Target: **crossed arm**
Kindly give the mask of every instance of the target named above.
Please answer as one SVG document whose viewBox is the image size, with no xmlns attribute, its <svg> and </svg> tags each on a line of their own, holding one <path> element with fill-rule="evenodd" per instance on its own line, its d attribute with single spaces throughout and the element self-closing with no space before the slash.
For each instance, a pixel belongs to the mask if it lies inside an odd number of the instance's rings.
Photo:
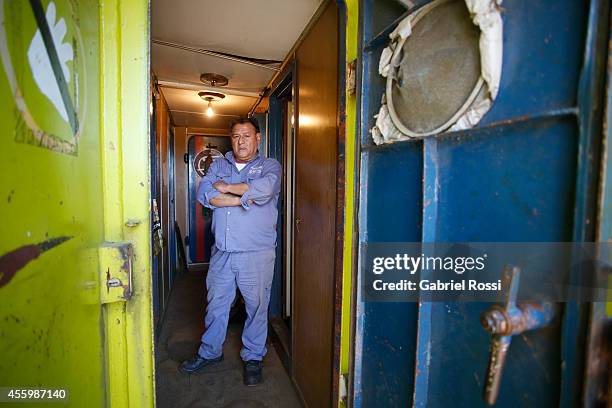
<svg viewBox="0 0 612 408">
<path fill-rule="evenodd" d="M 198 189 L 197 196 L 198 201 L 208 208 L 216 208 L 236 206 L 241 206 L 248 211 L 250 204 L 263 205 L 280 192 L 281 166 L 277 161 L 268 161 L 264 166 L 262 176 L 256 179 L 249 180 L 248 183 L 243 183 L 229 184 L 222 181 L 217 175 L 217 162 L 213 163 L 207 174 L 202 180 Z"/>
<path fill-rule="evenodd" d="M 221 193 L 210 200 L 210 204 L 216 207 L 220 207 L 241 206 L 241 197 L 248 191 L 249 187 L 247 183 L 229 184 L 222 181 L 218 181 L 213 184 L 214 188 Z M 251 204 L 253 200 L 249 200 L 249 204 Z"/>
</svg>

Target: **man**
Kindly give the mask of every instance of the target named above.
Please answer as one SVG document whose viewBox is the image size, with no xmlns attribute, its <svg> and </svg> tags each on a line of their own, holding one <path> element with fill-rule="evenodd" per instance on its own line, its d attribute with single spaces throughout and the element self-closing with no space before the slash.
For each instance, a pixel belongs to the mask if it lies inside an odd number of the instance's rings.
<svg viewBox="0 0 612 408">
<path fill-rule="evenodd" d="M 281 166 L 276 160 L 261 157 L 257 151 L 261 136 L 258 123 L 254 118 L 240 118 L 231 125 L 232 152 L 228 152 L 224 158 L 219 158 L 213 162 L 198 188 L 197 199 L 205 206 L 213 210 L 213 222 L 212 229 L 215 239 L 206 280 L 208 305 L 205 320 L 206 329 L 201 339 L 201 345 L 195 357 L 182 363 L 180 368 L 183 372 L 192 373 L 223 360 L 222 346 L 225 340 L 230 308 L 238 287 L 245 301 L 247 316 L 243 331 L 241 357 L 244 362 L 244 383 L 249 386 L 260 384 L 262 375 L 262 361 L 265 354 L 268 322 L 267 316 L 275 259 L 277 208 L 281 177 Z"/>
</svg>

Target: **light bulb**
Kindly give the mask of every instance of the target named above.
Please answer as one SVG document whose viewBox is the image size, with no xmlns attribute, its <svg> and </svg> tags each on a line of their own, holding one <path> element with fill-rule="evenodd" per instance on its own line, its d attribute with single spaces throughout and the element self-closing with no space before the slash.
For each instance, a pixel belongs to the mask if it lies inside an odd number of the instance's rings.
<svg viewBox="0 0 612 408">
<path fill-rule="evenodd" d="M 208 107 L 206 111 L 206 115 L 209 117 L 212 117 L 214 114 L 214 112 L 211 105 L 211 102 L 209 102 Z"/>
</svg>

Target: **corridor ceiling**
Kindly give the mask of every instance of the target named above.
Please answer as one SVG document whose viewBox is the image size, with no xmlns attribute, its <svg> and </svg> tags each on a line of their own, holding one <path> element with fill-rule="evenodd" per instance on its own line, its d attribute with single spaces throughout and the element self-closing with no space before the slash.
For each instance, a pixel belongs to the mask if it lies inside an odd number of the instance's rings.
<svg viewBox="0 0 612 408">
<path fill-rule="evenodd" d="M 277 71 L 265 67 L 249 65 L 158 43 L 163 42 L 195 49 L 200 49 L 260 60 L 269 68 L 278 68 L 320 5 L 323 0 L 152 0 L 152 67 L 170 108 L 174 124 L 178 126 L 225 129 L 233 115 L 245 115 L 257 100 L 258 95 Z M 227 87 L 220 87 L 219 91 L 227 95 L 223 101 L 213 104 L 216 115 L 210 119 L 204 113 L 208 103 L 199 98 L 196 92 L 211 89 L 200 82 L 200 75 L 207 72 L 220 74 L 230 78 Z"/>
</svg>

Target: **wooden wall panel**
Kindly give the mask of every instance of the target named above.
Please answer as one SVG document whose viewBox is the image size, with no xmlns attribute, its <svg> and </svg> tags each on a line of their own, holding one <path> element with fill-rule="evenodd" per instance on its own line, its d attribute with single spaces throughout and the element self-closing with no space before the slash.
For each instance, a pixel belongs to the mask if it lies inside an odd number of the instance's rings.
<svg viewBox="0 0 612 408">
<path fill-rule="evenodd" d="M 296 143 L 296 193 L 294 226 L 295 240 L 295 264 L 293 342 L 293 376 L 307 405 L 311 407 L 326 407 L 331 405 L 332 379 L 334 284 L 335 227 L 336 215 L 336 193 L 338 74 L 338 13 L 335 1 L 330 3 L 297 50 L 297 95 L 298 127 Z"/>
</svg>

